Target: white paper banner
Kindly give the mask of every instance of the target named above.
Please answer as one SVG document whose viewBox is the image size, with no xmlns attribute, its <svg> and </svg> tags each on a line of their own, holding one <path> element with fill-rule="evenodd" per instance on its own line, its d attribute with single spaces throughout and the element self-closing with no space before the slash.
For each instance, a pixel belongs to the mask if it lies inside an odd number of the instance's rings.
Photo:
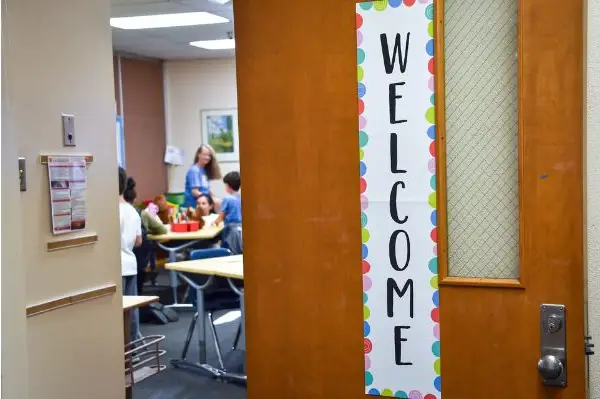
<svg viewBox="0 0 600 399">
<path fill-rule="evenodd" d="M 437 270 L 437 248 L 435 176 L 435 127 L 433 69 L 433 0 L 383 0 L 356 4 L 357 42 L 361 203 L 363 279 L 365 376 L 365 392 L 369 394 L 414 399 L 441 399 L 441 392 Z"/>
</svg>

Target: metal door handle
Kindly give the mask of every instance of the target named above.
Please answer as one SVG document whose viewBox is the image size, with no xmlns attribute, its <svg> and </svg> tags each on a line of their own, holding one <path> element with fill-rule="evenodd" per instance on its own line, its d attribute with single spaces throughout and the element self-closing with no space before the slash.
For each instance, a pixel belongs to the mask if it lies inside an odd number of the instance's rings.
<svg viewBox="0 0 600 399">
<path fill-rule="evenodd" d="M 561 375 L 563 371 L 563 364 L 559 358 L 555 356 L 551 355 L 546 355 L 539 360 L 537 367 L 539 373 L 544 380 L 554 380 L 558 379 Z"/>
<path fill-rule="evenodd" d="M 562 387 L 566 387 L 567 383 L 567 366 L 566 361 L 567 357 L 566 338 L 566 310 L 564 305 L 544 304 L 540 307 L 540 323 L 541 337 L 540 359 L 537 364 L 537 369 L 542 378 L 543 384 L 547 386 Z"/>
</svg>

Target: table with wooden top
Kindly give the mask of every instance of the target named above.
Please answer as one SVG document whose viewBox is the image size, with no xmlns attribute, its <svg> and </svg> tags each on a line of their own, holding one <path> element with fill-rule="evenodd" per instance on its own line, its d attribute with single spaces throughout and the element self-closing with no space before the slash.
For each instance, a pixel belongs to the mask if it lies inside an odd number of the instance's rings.
<svg viewBox="0 0 600 399">
<path fill-rule="evenodd" d="M 241 327 L 239 350 L 245 353 L 245 328 L 244 295 L 243 288 L 239 288 L 235 285 L 233 280 L 244 280 L 243 267 L 243 255 L 230 256 L 186 261 L 170 263 L 165 264 L 165 268 L 176 273 L 185 273 L 205 275 L 211 277 L 207 283 L 197 290 L 197 309 L 199 316 L 196 320 L 198 332 L 199 352 L 199 362 L 191 364 L 184 359 L 173 360 L 172 364 L 176 366 L 181 365 L 189 366 L 199 368 L 212 374 L 218 377 L 229 378 L 244 382 L 246 381 L 245 371 L 242 375 L 215 368 L 213 366 L 206 364 L 206 340 L 204 311 L 204 294 L 203 289 L 207 287 L 212 283 L 214 276 L 217 276 L 226 278 L 231 288 L 240 298 L 240 305 L 241 315 L 240 319 Z"/>
<path fill-rule="evenodd" d="M 176 254 L 181 251 L 196 244 L 201 241 L 210 240 L 215 238 L 220 234 L 224 227 L 222 224 L 221 226 L 211 226 L 200 229 L 194 232 L 169 232 L 159 235 L 148 235 L 147 238 L 155 242 L 157 246 L 168 253 L 168 263 L 176 262 Z M 190 307 L 192 305 L 178 303 L 177 293 L 178 281 L 176 273 L 170 270 L 170 283 L 173 294 L 173 304 L 165 306 L 168 307 L 183 308 Z M 175 246 L 167 245 L 165 243 L 178 243 L 176 242 L 187 241 L 181 245 L 172 244 Z"/>
<path fill-rule="evenodd" d="M 149 304 L 154 303 L 159 301 L 159 296 L 123 296 L 123 310 L 124 332 L 124 346 L 128 345 L 131 341 L 131 321 L 130 314 L 132 310 L 149 305 Z M 132 385 L 126 385 L 126 399 L 132 399 Z M 126 364 L 126 367 L 131 366 Z"/>
</svg>

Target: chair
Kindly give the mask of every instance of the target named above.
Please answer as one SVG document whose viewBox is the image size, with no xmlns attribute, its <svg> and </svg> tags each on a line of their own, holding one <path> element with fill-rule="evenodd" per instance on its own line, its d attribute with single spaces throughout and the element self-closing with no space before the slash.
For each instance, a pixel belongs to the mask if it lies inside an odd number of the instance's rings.
<svg viewBox="0 0 600 399">
<path fill-rule="evenodd" d="M 240 307 L 239 295 L 232 291 L 226 279 L 217 277 L 212 285 L 206 285 L 211 280 L 209 276 L 187 273 L 180 273 L 182 277 L 191 287 L 190 294 L 195 293 L 197 289 L 204 289 L 204 308 L 209 320 L 209 326 L 213 337 L 220 368 L 225 369 L 221 347 L 217 334 L 213 316 L 216 311 L 236 309 Z M 227 249 L 223 248 L 211 248 L 195 250 L 190 252 L 190 256 L 191 260 L 196 260 L 207 259 L 230 256 L 231 252 Z M 181 358 L 185 359 L 200 312 L 196 310 L 189 327 Z M 237 347 L 238 342 L 241 330 L 241 320 L 234 341 L 233 350 Z M 195 308 L 195 298 L 192 302 Z"/>
</svg>

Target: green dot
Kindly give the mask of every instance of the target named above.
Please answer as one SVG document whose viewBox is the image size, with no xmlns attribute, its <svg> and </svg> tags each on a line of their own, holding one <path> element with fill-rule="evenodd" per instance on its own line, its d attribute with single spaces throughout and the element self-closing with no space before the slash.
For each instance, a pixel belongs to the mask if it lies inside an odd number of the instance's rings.
<svg viewBox="0 0 600 399">
<path fill-rule="evenodd" d="M 363 313 L 364 319 L 365 321 L 369 319 L 370 315 L 370 310 L 367 306 L 363 306 Z"/>
<path fill-rule="evenodd" d="M 440 375 L 440 372 L 441 362 L 439 358 L 435 360 L 434 365 L 434 370 L 437 375 Z"/>
<path fill-rule="evenodd" d="M 386 396 L 390 397 L 393 396 L 393 391 L 390 389 L 385 389 L 383 390 L 382 390 L 380 395 L 382 396 Z"/>
<path fill-rule="evenodd" d="M 357 75 L 358 81 L 362 81 L 362 80 L 364 76 L 364 72 L 362 68 L 363 67 L 358 66 L 357 69 Z"/>
<path fill-rule="evenodd" d="M 375 10 L 380 11 L 382 11 L 386 9 L 388 4 L 388 0 L 376 0 L 372 3 L 374 3 L 374 6 Z"/>
<path fill-rule="evenodd" d="M 434 25 L 433 21 L 430 21 L 428 25 L 428 32 L 429 36 L 433 38 L 434 36 Z"/>
<path fill-rule="evenodd" d="M 368 134 L 363 131 L 360 131 L 359 134 L 359 143 L 360 147 L 362 147 L 366 146 L 369 140 Z"/>
<path fill-rule="evenodd" d="M 432 352 L 434 356 L 439 357 L 440 355 L 440 343 L 441 342 L 437 341 L 433 343 L 432 348 Z"/>
<path fill-rule="evenodd" d="M 360 7 L 364 10 L 368 10 L 372 8 L 373 2 L 369 1 L 368 2 L 364 2 L 360 3 Z"/>
<path fill-rule="evenodd" d="M 373 383 L 373 377 L 371 373 L 367 371 L 365 373 L 365 385 L 369 386 L 370 385 Z"/>
<path fill-rule="evenodd" d="M 367 243 L 368 242 L 370 238 L 370 234 L 369 231 L 363 228 L 362 231 L 362 241 L 363 243 Z"/>
<path fill-rule="evenodd" d="M 362 64 L 364 62 L 365 58 L 365 53 L 363 49 L 359 48 L 357 50 L 357 62 L 358 64 Z"/>
<path fill-rule="evenodd" d="M 430 205 L 432 208 L 436 208 L 436 193 L 434 192 L 432 193 L 430 193 L 428 201 Z"/>
<path fill-rule="evenodd" d="M 363 160 L 365 153 L 364 155 L 364 151 L 363 149 L 359 149 L 359 159 L 362 160 Z"/>
<path fill-rule="evenodd" d="M 430 283 L 431 287 L 435 289 L 438 289 L 438 276 L 435 276 L 431 278 Z"/>
<path fill-rule="evenodd" d="M 397 398 L 408 399 L 408 395 L 407 394 L 405 391 L 397 391 L 394 396 Z"/>
<path fill-rule="evenodd" d="M 367 221 L 368 221 L 367 215 L 363 212 L 361 212 L 361 227 L 363 227 L 367 225 Z"/>
<path fill-rule="evenodd" d="M 433 124 L 435 123 L 435 109 L 434 107 L 430 107 L 427 111 L 425 116 L 428 123 Z"/>
</svg>

